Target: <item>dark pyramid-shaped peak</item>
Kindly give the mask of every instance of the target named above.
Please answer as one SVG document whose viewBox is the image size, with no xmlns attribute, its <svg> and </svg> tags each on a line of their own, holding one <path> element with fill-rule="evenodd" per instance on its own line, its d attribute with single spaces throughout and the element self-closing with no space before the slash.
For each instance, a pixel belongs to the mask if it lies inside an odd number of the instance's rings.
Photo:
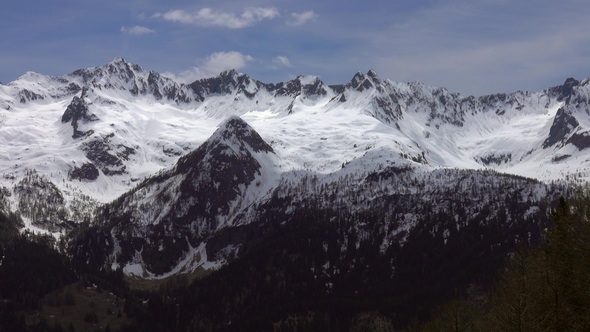
<svg viewBox="0 0 590 332">
<path fill-rule="evenodd" d="M 185 238 L 193 247 L 214 236 L 218 228 L 228 226 L 221 223 L 221 216 L 237 216 L 245 206 L 243 201 L 248 193 L 248 188 L 256 185 L 255 180 L 265 176 L 264 160 L 267 156 L 255 152 L 272 152 L 272 148 L 241 118 L 233 116 L 225 120 L 211 137 L 196 149 L 178 160 L 175 168 L 148 179 L 142 183 L 134 190 L 124 195 L 109 207 L 110 214 L 107 218 L 107 222 L 120 223 L 113 233 L 123 233 L 130 229 L 137 229 L 142 227 L 136 220 L 147 220 L 154 223 L 154 227 L 140 231 L 142 235 L 122 244 L 125 249 L 142 248 L 141 256 L 147 270 L 157 274 L 169 272 L 189 249 L 186 241 L 177 241 Z M 141 210 L 134 210 L 135 218 L 120 218 L 130 207 L 137 203 L 135 194 L 146 191 L 159 192 L 154 198 L 152 212 L 148 213 Z M 233 242 L 222 237 L 207 245 L 207 255 L 213 260 L 217 252 Z M 123 258 L 123 263 L 128 262 L 131 257 Z M 224 244 L 218 249 L 215 244 Z"/>
<path fill-rule="evenodd" d="M 249 125 L 244 120 L 237 116 L 231 116 L 223 122 L 217 130 L 212 134 L 210 138 L 206 141 L 198 148 L 185 156 L 180 158 L 177 165 L 177 172 L 184 172 L 196 164 L 206 160 L 224 160 L 232 156 L 245 162 L 249 160 L 253 160 L 252 152 L 257 153 L 261 152 L 274 153 L 274 151 L 270 145 L 264 141 L 260 135 Z M 254 162 L 258 166 L 258 162 Z"/>
<path fill-rule="evenodd" d="M 573 86 L 577 86 L 579 83 L 579 81 L 574 78 L 570 77 L 571 78 L 567 78 L 563 85 L 564 89 L 566 87 L 572 88 Z"/>
<path fill-rule="evenodd" d="M 210 140 L 241 142 L 248 144 L 254 152 L 274 152 L 271 146 L 266 143 L 254 129 L 242 119 L 237 116 L 231 116 L 222 123 L 218 129 L 212 136 Z"/>
</svg>

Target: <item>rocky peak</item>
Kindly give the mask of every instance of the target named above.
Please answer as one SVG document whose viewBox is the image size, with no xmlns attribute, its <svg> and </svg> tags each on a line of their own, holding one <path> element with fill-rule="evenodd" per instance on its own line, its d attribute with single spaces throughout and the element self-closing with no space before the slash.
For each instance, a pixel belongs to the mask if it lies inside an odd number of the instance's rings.
<svg viewBox="0 0 590 332">
<path fill-rule="evenodd" d="M 326 95 L 327 93 L 323 82 L 319 78 L 314 76 L 312 77 L 306 76 L 308 77 L 299 76 L 298 79 L 302 85 L 302 91 L 303 95 L 307 96 L 322 95 Z"/>
<path fill-rule="evenodd" d="M 210 85 L 210 93 L 230 93 L 239 85 L 240 77 L 243 81 L 245 75 L 240 75 L 235 69 L 231 69 L 221 73 L 216 77 L 210 79 L 211 84 Z"/>
<path fill-rule="evenodd" d="M 140 72 L 145 72 L 145 70 L 140 66 L 136 64 L 128 62 L 123 58 L 121 57 L 115 57 L 111 62 L 106 65 L 106 67 L 111 68 L 114 72 L 118 72 L 131 70 L 137 73 Z"/>
<path fill-rule="evenodd" d="M 357 72 L 349 83 L 347 83 L 345 87 L 355 89 L 359 92 L 362 92 L 368 89 L 374 88 L 375 86 L 379 84 L 378 80 L 373 79 L 378 77 L 372 69 L 365 75 L 361 72 Z"/>
<path fill-rule="evenodd" d="M 81 79 L 85 85 L 91 85 L 98 88 L 112 88 L 117 89 L 130 90 L 133 95 L 137 95 L 137 79 L 146 71 L 138 65 L 129 63 L 122 58 L 115 58 L 114 60 L 105 65 L 76 70 L 67 76 Z"/>
<path fill-rule="evenodd" d="M 207 141 L 196 150 L 183 157 L 178 161 L 177 172 L 186 172 L 187 169 L 192 168 L 197 161 L 210 160 L 220 161 L 225 160 L 230 156 L 234 156 L 245 163 L 248 160 L 253 160 L 252 153 L 266 152 L 267 153 L 275 153 L 270 145 L 264 141 L 258 133 L 240 117 L 236 116 L 231 116 L 223 122 Z M 259 166 L 256 161 L 249 161 L 253 164 Z"/>
<path fill-rule="evenodd" d="M 557 112 L 552 125 L 550 129 L 549 135 L 543 144 L 543 148 L 545 149 L 560 143 L 564 144 L 565 139 L 573 132 L 575 128 L 579 126 L 579 122 L 577 120 L 570 111 L 566 110 L 562 107 Z"/>
<path fill-rule="evenodd" d="M 278 96 L 288 96 L 295 97 L 301 95 L 307 97 L 321 95 L 325 95 L 327 91 L 323 82 L 317 76 L 303 75 L 299 75 L 294 79 L 287 82 L 283 82 L 275 84 L 271 84 L 265 85 L 268 91 Z"/>
<path fill-rule="evenodd" d="M 130 65 L 122 58 L 116 58 L 105 67 L 110 75 L 114 75 L 121 79 L 122 81 L 127 82 L 135 78 L 135 74 Z"/>
<path fill-rule="evenodd" d="M 160 92 L 158 81 L 160 80 L 160 74 L 154 71 L 150 71 L 147 79 L 149 90 L 152 94 L 156 100 L 158 100 L 162 99 L 162 95 Z"/>
<path fill-rule="evenodd" d="M 239 85 L 240 81 L 250 80 L 248 76 L 243 74 L 238 74 L 235 69 L 225 71 L 214 77 L 198 80 L 190 84 L 190 86 L 195 93 L 201 97 L 201 100 L 204 100 L 205 96 L 211 94 L 228 94 L 233 92 Z"/>
<path fill-rule="evenodd" d="M 579 81 L 575 79 L 570 77 L 571 78 L 567 78 L 563 85 L 558 86 L 547 89 L 549 95 L 556 97 L 558 101 L 564 101 L 569 102 L 571 96 L 576 86 L 580 85 Z"/>
<path fill-rule="evenodd" d="M 74 96 L 71 103 L 69 104 L 61 118 L 61 123 L 66 123 L 71 122 L 73 129 L 73 133 L 72 137 L 77 138 L 93 134 L 93 131 L 91 130 L 85 132 L 78 130 L 80 122 L 85 123 L 98 120 L 98 119 L 95 115 L 90 113 L 88 106 L 88 104 L 85 100 L 87 89 L 85 86 L 82 90 L 80 97 Z"/>
<path fill-rule="evenodd" d="M 126 63 L 125 59 L 121 57 L 116 57 L 109 63 L 115 64 L 122 63 Z"/>
<path fill-rule="evenodd" d="M 574 88 L 574 87 L 578 86 L 580 82 L 579 81 L 571 77 L 567 79 L 566 80 L 562 86 L 561 93 L 561 94 L 558 98 L 559 101 L 565 100 L 568 101 L 573 92 Z"/>
<path fill-rule="evenodd" d="M 254 152 L 274 152 L 271 146 L 266 143 L 254 129 L 238 116 L 232 116 L 224 121 L 216 133 L 225 140 L 243 142 L 249 145 Z"/>
<path fill-rule="evenodd" d="M 139 236 L 126 224 L 121 225 L 112 232 L 124 249 L 143 248 L 140 254 L 147 270 L 157 274 L 168 272 L 189 249 L 187 242 L 193 247 L 199 246 L 202 241 L 210 240 L 218 229 L 225 226 L 247 206 L 243 200 L 248 191 L 263 174 L 259 152 L 273 152 L 272 148 L 241 118 L 233 116 L 223 122 L 214 134 L 198 148 L 179 159 L 174 169 L 146 180 L 138 187 L 109 206 L 110 215 L 105 215 L 107 222 L 119 221 L 119 217 L 130 211 L 131 215 L 124 219 L 126 223 L 145 222 L 153 224 Z M 154 191 L 158 192 L 149 209 L 126 209 L 140 203 L 142 195 Z M 133 259 L 123 255 L 119 263 L 125 263 Z M 216 250 L 207 247 L 208 253 L 214 257 Z M 176 241 L 180 238 L 188 241 Z"/>
<path fill-rule="evenodd" d="M 367 76 L 368 76 L 375 80 L 376 79 L 378 79 L 377 72 L 372 69 L 371 69 L 367 72 Z"/>
</svg>

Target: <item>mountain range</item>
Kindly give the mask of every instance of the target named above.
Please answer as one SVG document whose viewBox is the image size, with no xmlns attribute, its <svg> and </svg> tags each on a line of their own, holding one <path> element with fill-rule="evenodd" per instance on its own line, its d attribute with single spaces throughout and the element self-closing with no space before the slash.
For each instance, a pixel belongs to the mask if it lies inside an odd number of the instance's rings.
<svg viewBox="0 0 590 332">
<path fill-rule="evenodd" d="M 19 212 L 24 228 L 69 239 L 69 255 L 90 257 L 98 265 L 145 278 L 157 278 L 204 269 L 217 269 L 241 255 L 243 245 L 265 239 L 275 228 L 301 219 L 305 211 L 322 211 L 338 226 L 333 244 L 324 244 L 326 253 L 336 246 L 342 255 L 370 239 L 383 255 L 413 247 L 416 234 L 428 233 L 445 244 L 462 230 L 477 225 L 479 233 L 496 232 L 506 235 L 488 244 L 506 254 L 517 241 L 535 242 L 547 220 L 548 201 L 568 192 L 561 180 L 587 180 L 590 142 L 590 78 L 579 81 L 569 77 L 563 84 L 537 92 L 515 92 L 473 97 L 418 83 L 401 83 L 379 78 L 375 71 L 358 72 L 345 84 L 325 85 L 318 76 L 301 75 L 286 83 L 266 84 L 233 70 L 183 85 L 168 77 L 118 58 L 105 65 L 78 70 L 58 78 L 29 72 L 14 81 L 0 87 L 0 186 L 0 204 L 3 212 Z M 85 222 L 104 246 L 99 254 L 91 253 L 92 236 L 77 228 Z M 336 272 L 348 269 L 324 263 L 321 274 L 329 285 Z"/>
</svg>

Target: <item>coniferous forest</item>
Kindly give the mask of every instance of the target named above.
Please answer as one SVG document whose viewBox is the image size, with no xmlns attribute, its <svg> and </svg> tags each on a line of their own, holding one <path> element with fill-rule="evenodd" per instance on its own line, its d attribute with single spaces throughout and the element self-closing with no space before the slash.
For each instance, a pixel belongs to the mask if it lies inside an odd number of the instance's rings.
<svg viewBox="0 0 590 332">
<path fill-rule="evenodd" d="M 220 268 L 196 278 L 180 275 L 167 279 L 156 287 L 137 287 L 135 280 L 124 276 L 121 269 L 105 269 L 101 258 L 108 253 L 108 235 L 99 225 L 84 223 L 58 242 L 51 237 L 19 232 L 19 215 L 0 215 L 0 331 L 403 331 L 585 331 L 589 329 L 590 291 L 586 278 L 590 273 L 590 198 L 585 190 L 578 190 L 578 196 L 533 204 L 549 213 L 536 215 L 534 222 L 507 222 L 508 217 L 531 209 L 526 203 L 512 204 L 506 198 L 500 206 L 504 214 L 490 222 L 485 204 L 478 215 L 460 227 L 455 226 L 468 211 L 449 198 L 452 209 L 440 209 L 433 213 L 423 213 L 417 224 L 395 244 L 383 248 L 383 240 L 387 235 L 383 225 L 390 223 L 391 214 L 375 209 L 343 212 L 310 198 L 293 211 L 286 212 L 281 206 L 287 205 L 285 197 L 275 196 L 261 208 L 257 223 L 245 226 L 239 236 L 246 238 L 239 251 L 239 256 Z"/>
<path fill-rule="evenodd" d="M 551 213 L 552 227 L 548 228 L 543 240 L 539 245 L 531 247 L 523 247 L 511 254 L 507 264 L 500 269 L 498 279 L 487 295 L 483 304 L 475 306 L 470 298 L 458 297 L 439 307 L 426 324 L 413 326 L 415 330 L 423 331 L 590 331 L 590 285 L 587 280 L 590 273 L 590 198 L 587 191 L 569 203 L 561 197 L 558 207 Z"/>
</svg>

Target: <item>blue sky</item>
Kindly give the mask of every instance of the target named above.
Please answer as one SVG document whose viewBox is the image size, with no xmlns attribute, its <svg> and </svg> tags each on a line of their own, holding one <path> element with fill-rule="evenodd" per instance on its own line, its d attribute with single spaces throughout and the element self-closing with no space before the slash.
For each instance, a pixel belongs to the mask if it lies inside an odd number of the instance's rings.
<svg viewBox="0 0 590 332">
<path fill-rule="evenodd" d="M 502 0 L 396 1 L 317 1 L 256 0 L 234 1 L 152 1 L 22 0 L 4 2 L 0 14 L 0 82 L 8 83 L 28 71 L 60 77 L 77 69 L 105 64 L 117 57 L 186 81 L 214 75 L 232 67 L 266 83 L 289 80 L 299 74 L 317 74 L 326 84 L 347 83 L 357 71 L 376 70 L 380 77 L 398 81 L 417 81 L 436 86 L 443 86 L 454 92 L 479 95 L 520 90 L 536 91 L 562 83 L 568 77 L 582 79 L 590 75 L 590 4 L 587 0 L 537 1 Z"/>
</svg>

